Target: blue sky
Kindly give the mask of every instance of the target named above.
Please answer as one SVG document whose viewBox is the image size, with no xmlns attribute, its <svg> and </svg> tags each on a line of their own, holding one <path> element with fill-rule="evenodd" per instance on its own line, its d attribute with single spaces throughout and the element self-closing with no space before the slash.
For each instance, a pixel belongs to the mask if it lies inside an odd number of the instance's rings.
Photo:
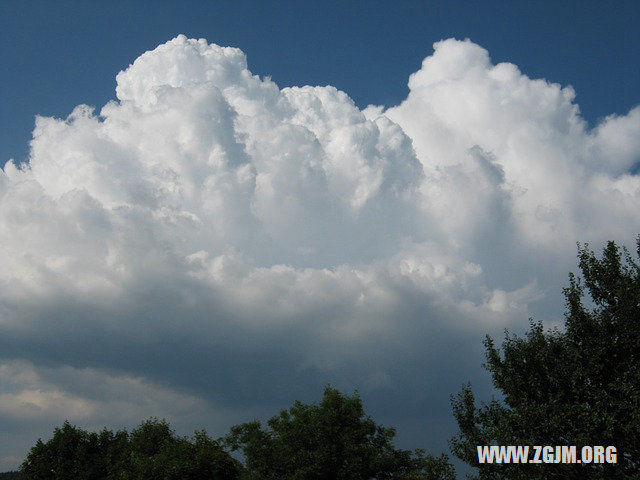
<svg viewBox="0 0 640 480">
<path fill-rule="evenodd" d="M 33 442 L 67 419 L 87 429 L 131 427 L 151 415 L 168 419 L 182 435 L 203 427 L 219 436 L 231 425 L 272 415 L 297 399 L 314 402 L 328 382 L 347 393 L 358 389 L 374 419 L 397 428 L 400 446 L 442 452 L 455 429 L 448 398 L 469 380 L 482 398 L 490 398 L 490 380 L 481 368 L 483 336 L 525 331 L 530 317 L 561 326 L 567 273 L 576 270 L 576 241 L 589 242 L 597 250 L 610 238 L 631 247 L 636 239 L 640 196 L 639 32 L 637 2 L 617 2 L 614 9 L 595 2 L 379 2 L 0 2 L 0 161 L 0 470 L 15 468 Z"/>
<path fill-rule="evenodd" d="M 114 97 L 114 77 L 141 53 L 180 33 L 223 45 L 237 46 L 247 53 L 253 73 L 271 76 L 279 86 L 331 84 L 347 92 L 361 108 L 369 104 L 393 105 L 406 96 L 406 79 L 432 49 L 432 43 L 444 38 L 468 38 L 488 49 L 494 62 L 507 61 L 517 64 L 528 76 L 574 86 L 583 116 L 591 123 L 610 113 L 623 113 L 638 103 L 640 39 L 637 23 L 640 8 L 635 1 L 622 1 L 611 4 L 595 1 L 543 1 L 463 2 L 405 1 L 392 6 L 381 1 L 235 2 L 185 1 L 131 2 L 33 1 L 21 2 L 8 0 L 0 5 L 0 58 L 5 66 L 0 85 L 0 159 L 25 159 L 35 114 L 65 116 L 79 103 L 101 106 Z"/>
</svg>

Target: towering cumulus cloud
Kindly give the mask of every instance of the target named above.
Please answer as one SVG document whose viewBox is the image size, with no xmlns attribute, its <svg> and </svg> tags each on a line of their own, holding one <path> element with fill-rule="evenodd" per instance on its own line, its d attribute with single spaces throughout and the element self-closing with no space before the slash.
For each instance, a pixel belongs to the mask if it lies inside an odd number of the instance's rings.
<svg viewBox="0 0 640 480">
<path fill-rule="evenodd" d="M 283 88 L 249 72 L 243 52 L 180 36 L 143 55 L 117 77 L 116 98 L 98 112 L 81 104 L 65 119 L 37 117 L 28 165 L 5 164 L 0 179 L 0 369 L 5 379 L 0 404 L 4 435 L 24 435 L 3 465 L 11 467 L 33 439 L 28 434 L 46 435 L 50 425 L 67 418 L 87 426 L 134 423 L 149 415 L 165 416 L 183 429 L 206 424 L 220 428 L 287 405 L 292 398 L 313 399 L 327 381 L 348 391 L 356 387 L 379 405 L 392 398 L 396 409 L 437 429 L 439 418 L 448 416 L 448 394 L 477 373 L 466 368 L 481 362 L 477 344 L 484 332 L 523 328 L 529 316 L 557 320 L 563 309 L 558 296 L 568 271 L 574 268 L 575 241 L 590 241 L 595 247 L 608 238 L 633 245 L 640 206 L 640 108 L 624 116 L 606 118 L 592 130 L 582 121 L 572 88 L 526 77 L 512 64 L 493 65 L 486 51 L 469 41 L 446 40 L 435 44 L 433 53 L 409 79 L 410 95 L 398 107 L 358 109 L 348 95 L 329 86 Z"/>
</svg>

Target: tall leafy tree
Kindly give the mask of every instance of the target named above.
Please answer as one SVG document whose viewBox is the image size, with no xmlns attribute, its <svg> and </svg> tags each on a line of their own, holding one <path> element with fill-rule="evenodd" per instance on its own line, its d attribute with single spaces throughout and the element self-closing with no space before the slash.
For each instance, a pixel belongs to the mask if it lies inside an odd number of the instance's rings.
<svg viewBox="0 0 640 480">
<path fill-rule="evenodd" d="M 29 480 L 147 480 L 151 479 L 174 480 L 237 480 L 240 472 L 240 464 L 224 451 L 220 445 L 203 431 L 196 432 L 193 439 L 177 436 L 166 421 L 151 419 L 142 423 L 129 434 L 125 431 L 114 432 L 105 429 L 99 433 L 89 433 L 66 422 L 62 427 L 55 429 L 52 438 L 46 442 L 38 440 L 27 456 L 21 467 L 22 476 Z"/>
<path fill-rule="evenodd" d="M 621 249 L 613 242 L 608 242 L 600 259 L 586 246 L 578 246 L 578 255 L 582 278 L 570 273 L 568 287 L 564 289 L 567 309 L 564 329 L 545 331 L 541 323 L 531 321 L 530 329 L 522 339 L 507 333 L 500 349 L 491 337 L 485 338 L 486 366 L 501 397 L 477 407 L 471 386 L 466 386 L 452 399 L 453 411 L 460 431 L 451 441 L 453 453 L 469 464 L 479 467 L 477 479 L 597 479 L 640 478 L 640 268 L 626 249 Z M 617 446 L 618 465 L 585 464 L 579 465 L 555 464 L 530 465 L 512 464 L 478 464 L 477 445 L 571 445 L 582 446 Z M 640 257 L 640 236 L 637 250 Z"/>
<path fill-rule="evenodd" d="M 98 435 L 94 433 L 89 433 L 66 422 L 61 427 L 56 428 L 52 437 L 46 444 L 39 439 L 22 464 L 21 471 L 29 480 L 92 480 L 106 476 L 98 442 Z"/>
<path fill-rule="evenodd" d="M 445 456 L 438 458 L 426 455 L 420 450 L 413 452 L 397 449 L 393 445 L 394 429 L 380 426 L 364 413 L 361 400 L 358 395 L 346 396 L 335 389 L 327 386 L 320 404 L 305 404 L 298 401 L 291 408 L 268 420 L 266 429 L 257 420 L 233 427 L 225 442 L 233 450 L 242 450 L 245 458 L 245 469 L 242 479 L 249 480 L 330 480 L 436 479 L 451 480 L 455 478 L 453 469 Z"/>
<path fill-rule="evenodd" d="M 143 423 L 130 434 L 130 455 L 131 463 L 129 479 L 134 480 L 161 479 L 166 480 L 234 480 L 238 477 L 240 469 L 239 463 L 228 455 L 217 442 L 208 437 L 205 431 L 196 431 L 193 441 L 183 437 L 176 436 L 166 421 L 151 419 Z"/>
</svg>

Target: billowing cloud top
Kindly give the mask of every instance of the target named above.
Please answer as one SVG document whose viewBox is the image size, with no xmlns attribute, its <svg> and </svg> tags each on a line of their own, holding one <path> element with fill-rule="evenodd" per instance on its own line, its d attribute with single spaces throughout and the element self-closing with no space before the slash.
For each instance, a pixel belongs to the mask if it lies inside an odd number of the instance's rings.
<svg viewBox="0 0 640 480">
<path fill-rule="evenodd" d="M 34 131 L 29 164 L 6 163 L 0 177 L 0 322 L 3 375 L 8 378 L 0 412 L 4 419 L 67 418 L 88 424 L 132 421 L 106 405 L 129 405 L 127 411 L 187 419 L 176 405 L 199 405 L 199 411 L 227 411 L 226 419 L 245 421 L 224 409 L 246 412 L 302 395 L 327 382 L 368 392 L 393 392 L 400 405 L 422 387 L 438 390 L 469 379 L 454 344 L 475 345 L 479 334 L 506 327 L 521 328 L 531 315 L 558 319 L 563 307 L 557 296 L 568 271 L 574 268 L 575 241 L 633 243 L 640 207 L 640 107 L 621 117 L 608 117 L 592 130 L 582 121 L 572 88 L 529 78 L 511 64 L 492 65 L 487 51 L 469 41 L 441 40 L 409 81 L 410 94 L 398 107 L 358 109 L 348 95 L 329 86 L 284 88 L 250 73 L 242 51 L 180 36 L 141 56 L 117 77 L 117 98 L 96 115 L 91 107 L 77 106 L 66 120 L 38 117 Z M 437 359 L 447 375 L 430 373 Z M 75 408 L 59 408 L 65 398 Z"/>
</svg>

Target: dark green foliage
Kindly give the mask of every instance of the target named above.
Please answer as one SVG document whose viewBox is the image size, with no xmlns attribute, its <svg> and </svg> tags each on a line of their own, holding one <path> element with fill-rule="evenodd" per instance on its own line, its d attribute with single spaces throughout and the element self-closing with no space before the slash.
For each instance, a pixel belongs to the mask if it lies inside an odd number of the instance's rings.
<svg viewBox="0 0 640 480">
<path fill-rule="evenodd" d="M 38 439 L 22 466 L 21 470 L 28 479 L 85 480 L 103 478 L 105 474 L 98 441 L 98 435 L 94 433 L 88 433 L 65 422 L 61 428 L 56 428 L 52 439 L 45 443 Z"/>
<path fill-rule="evenodd" d="M 255 421 L 233 427 L 223 442 L 233 450 L 243 450 L 245 465 L 232 458 L 220 445 L 203 431 L 196 431 L 192 439 L 177 436 L 165 421 L 150 419 L 131 432 L 103 430 L 99 433 L 89 433 L 66 422 L 61 428 L 55 428 L 53 437 L 46 443 L 38 440 L 21 466 L 23 478 L 29 480 L 58 480 L 62 479 L 95 480 L 313 480 L 455 480 L 454 470 L 445 455 L 435 458 L 418 449 L 414 452 L 396 449 L 393 445 L 394 429 L 381 427 L 365 414 L 359 396 L 344 396 L 337 390 L 327 387 L 320 405 L 307 405 L 296 401 L 293 407 L 268 421 L 269 430 L 263 430 L 259 422 Z"/>
<path fill-rule="evenodd" d="M 6 472 L 0 473 L 0 480 L 22 480 L 25 478 L 20 472 L 16 471 L 9 471 L 11 472 Z"/>
<path fill-rule="evenodd" d="M 53 437 L 46 443 L 38 440 L 21 466 L 21 471 L 27 480 L 137 480 L 159 479 L 166 480 L 236 480 L 241 466 L 204 432 L 196 432 L 193 440 L 177 436 L 165 421 L 150 419 L 129 434 L 125 431 L 112 432 L 106 429 L 98 433 L 89 433 L 66 422 L 61 428 L 55 428 Z"/>
<path fill-rule="evenodd" d="M 453 469 L 445 456 L 438 458 L 425 455 L 422 451 L 410 452 L 394 448 L 392 441 L 395 434 L 394 429 L 381 427 L 364 414 L 361 399 L 356 395 L 349 397 L 328 386 L 319 405 L 309 405 L 296 401 L 293 407 L 270 419 L 266 430 L 256 421 L 233 427 L 226 439 L 227 445 L 233 450 L 242 450 L 246 461 L 246 468 L 241 478 L 247 480 L 315 480 L 454 479 Z"/>
<path fill-rule="evenodd" d="M 142 424 L 130 434 L 131 468 L 132 473 L 131 479 L 142 480 L 159 478 L 169 480 L 194 479 L 221 480 L 238 478 L 239 466 L 214 440 L 210 439 L 204 431 L 195 432 L 193 441 L 175 435 L 165 421 L 150 420 Z"/>
<path fill-rule="evenodd" d="M 587 246 L 579 248 L 579 264 L 584 280 L 570 274 L 569 287 L 564 290 L 567 307 L 564 331 L 554 330 L 545 332 L 541 323 L 532 321 L 528 332 L 523 339 L 507 334 L 500 349 L 489 336 L 485 341 L 487 362 L 485 366 L 491 374 L 494 386 L 502 393 L 502 398 L 476 408 L 473 391 L 467 385 L 453 400 L 453 410 L 459 426 L 459 434 L 451 441 L 453 453 L 466 462 L 477 467 L 477 445 L 587 445 L 615 445 L 618 450 L 618 466 L 600 465 L 485 465 L 480 467 L 477 479 L 595 479 L 640 478 L 640 269 L 625 249 L 621 252 L 614 242 L 609 242 L 600 260 Z M 594 307 L 589 309 L 582 303 L 586 287 Z M 640 257 L 640 237 L 637 250 Z"/>
</svg>

